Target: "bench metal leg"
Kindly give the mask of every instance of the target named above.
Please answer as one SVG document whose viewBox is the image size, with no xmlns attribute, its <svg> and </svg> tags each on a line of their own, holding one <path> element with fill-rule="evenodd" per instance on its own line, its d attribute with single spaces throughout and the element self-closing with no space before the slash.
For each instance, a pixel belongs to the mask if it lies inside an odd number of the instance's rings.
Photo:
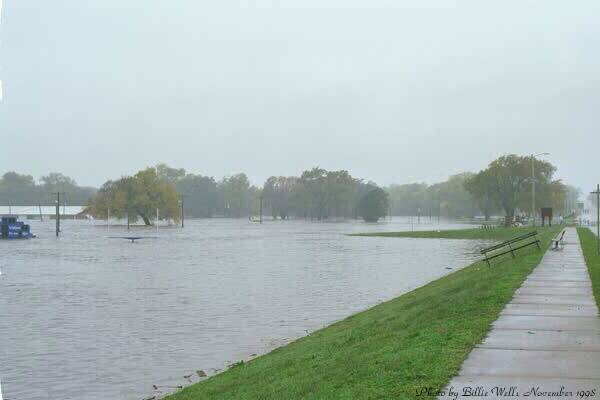
<svg viewBox="0 0 600 400">
<path fill-rule="evenodd" d="M 513 259 L 514 257 L 515 259 L 515 254 L 513 248 L 512 250 L 512 246 L 510 244 L 508 245 Z"/>
</svg>

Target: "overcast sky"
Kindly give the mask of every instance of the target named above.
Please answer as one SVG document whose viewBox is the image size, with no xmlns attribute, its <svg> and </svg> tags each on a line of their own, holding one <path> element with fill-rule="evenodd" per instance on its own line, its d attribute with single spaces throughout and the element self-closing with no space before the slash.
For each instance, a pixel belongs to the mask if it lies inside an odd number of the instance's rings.
<svg viewBox="0 0 600 400">
<path fill-rule="evenodd" d="M 294 175 L 316 165 L 329 169 L 348 169 L 351 174 L 383 184 L 419 181 L 434 182 L 464 170 L 478 171 L 494 158 L 505 153 L 551 152 L 546 159 L 557 165 L 559 177 L 586 190 L 600 179 L 600 1 L 362 0 L 235 1 L 231 0 L 5 0 L 2 6 L 0 73 L 3 94 L 0 104 L 0 171 L 13 170 L 38 176 L 55 170 L 74 177 L 80 184 L 93 185 L 162 162 L 216 178 L 243 171 L 258 185 L 271 175 Z"/>
</svg>

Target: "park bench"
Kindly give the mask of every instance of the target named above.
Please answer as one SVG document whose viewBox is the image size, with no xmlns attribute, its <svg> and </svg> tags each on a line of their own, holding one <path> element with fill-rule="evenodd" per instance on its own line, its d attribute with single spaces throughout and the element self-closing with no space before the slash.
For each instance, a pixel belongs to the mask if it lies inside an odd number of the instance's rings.
<svg viewBox="0 0 600 400">
<path fill-rule="evenodd" d="M 536 245 L 539 251 L 540 249 L 541 251 L 540 242 L 537 236 L 537 230 L 529 233 L 510 239 L 499 244 L 482 249 L 480 254 L 484 255 L 486 263 L 490 266 L 490 260 L 509 253 L 515 258 L 515 251 L 532 245 Z"/>
<path fill-rule="evenodd" d="M 564 228 L 561 233 L 551 240 L 554 245 L 553 250 L 557 250 L 559 249 L 559 245 L 563 243 L 563 239 L 566 231 Z"/>
</svg>

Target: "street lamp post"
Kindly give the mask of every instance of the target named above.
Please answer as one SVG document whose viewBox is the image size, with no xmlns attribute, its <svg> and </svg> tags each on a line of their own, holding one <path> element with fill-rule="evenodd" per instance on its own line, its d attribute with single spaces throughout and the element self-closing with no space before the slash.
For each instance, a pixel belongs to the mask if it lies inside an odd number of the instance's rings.
<svg viewBox="0 0 600 400">
<path fill-rule="evenodd" d="M 56 224 L 55 229 L 56 233 L 56 237 L 59 237 L 60 227 L 60 192 L 56 192 L 57 195 L 55 215 L 56 220 L 55 223 Z"/>
<path fill-rule="evenodd" d="M 597 219 L 596 223 L 597 231 L 597 251 L 600 256 L 600 184 L 598 184 L 595 192 L 591 192 L 591 194 L 595 194 L 596 196 Z"/>
<path fill-rule="evenodd" d="M 179 193 L 179 202 L 181 222 L 181 228 L 185 228 L 185 198 L 189 196 L 189 192 L 185 193 Z"/>
<path fill-rule="evenodd" d="M 535 157 L 549 155 L 549 153 L 541 153 L 537 154 L 532 154 L 531 157 L 532 161 L 531 165 L 532 177 L 532 206 L 531 210 L 532 216 L 532 223 L 534 227 L 535 225 L 535 220 L 536 216 L 535 207 Z"/>
<path fill-rule="evenodd" d="M 181 200 L 180 204 L 181 208 L 181 228 L 184 228 L 184 218 L 185 220 L 184 211 L 184 201 L 185 195 L 182 194 L 181 196 Z"/>
<path fill-rule="evenodd" d="M 259 198 L 260 202 L 259 211 L 259 221 L 261 225 L 263 222 L 263 194 L 261 193 Z"/>
</svg>

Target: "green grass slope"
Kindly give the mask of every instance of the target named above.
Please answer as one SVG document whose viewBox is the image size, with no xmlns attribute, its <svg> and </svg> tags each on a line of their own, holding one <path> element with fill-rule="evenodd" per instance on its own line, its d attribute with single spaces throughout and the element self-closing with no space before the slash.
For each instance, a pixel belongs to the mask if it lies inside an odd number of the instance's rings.
<svg viewBox="0 0 600 400">
<path fill-rule="evenodd" d="M 592 288 L 598 307 L 600 307 L 600 255 L 598 255 L 597 246 L 597 236 L 587 228 L 577 228 L 577 230 L 580 240 L 584 256 L 592 282 Z"/>
<path fill-rule="evenodd" d="M 426 388 L 441 389 L 454 376 L 473 347 L 483 339 L 491 324 L 526 277 L 541 260 L 543 252 L 532 246 L 519 252 L 518 257 L 499 260 L 490 267 L 478 262 L 399 297 L 357 314 L 246 363 L 239 364 L 220 374 L 186 388 L 166 399 L 173 400 L 226 399 L 353 399 L 417 399 L 417 391 Z M 543 250 L 547 248 L 558 228 L 540 229 Z M 506 239 L 506 232 L 502 229 L 483 231 L 486 239 Z M 529 230 L 514 230 L 511 234 L 521 234 Z"/>
<path fill-rule="evenodd" d="M 494 240 L 502 241 L 536 230 L 544 229 L 539 227 L 534 228 L 528 227 L 522 227 L 520 228 L 505 228 L 483 229 L 479 228 L 469 229 L 447 230 L 438 231 L 434 230 L 430 231 L 417 231 L 395 232 L 378 232 L 353 234 L 349 236 L 375 237 L 388 237 L 411 238 L 431 238 L 454 239 L 471 239 Z"/>
</svg>

